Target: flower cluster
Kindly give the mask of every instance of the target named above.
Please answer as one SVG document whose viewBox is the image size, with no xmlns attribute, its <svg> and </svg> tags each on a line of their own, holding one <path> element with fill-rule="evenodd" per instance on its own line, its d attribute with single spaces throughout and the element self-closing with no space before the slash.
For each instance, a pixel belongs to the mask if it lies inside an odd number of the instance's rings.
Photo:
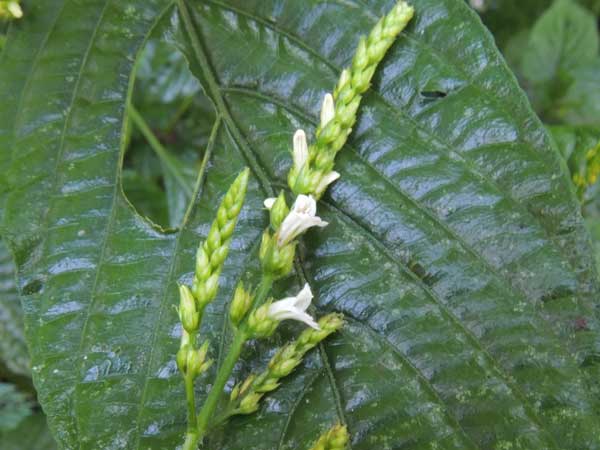
<svg viewBox="0 0 600 450">
<path fill-rule="evenodd" d="M 249 414 L 258 409 L 258 403 L 265 393 L 275 390 L 279 385 L 281 379 L 289 375 L 300 363 L 305 354 L 316 346 L 331 334 L 339 330 L 343 324 L 343 318 L 340 314 L 332 313 L 322 317 L 316 324 L 309 315 L 305 315 L 305 319 L 311 327 L 303 331 L 298 338 L 279 349 L 271 359 L 267 367 L 262 373 L 249 375 L 245 381 L 235 386 L 230 395 L 230 403 L 228 407 L 228 415 L 239 414 Z M 308 284 L 303 290 L 307 290 Z"/>
<path fill-rule="evenodd" d="M 340 174 L 333 170 L 335 157 L 346 141 L 356 120 L 358 108 L 364 93 L 369 87 L 376 68 L 398 35 L 414 15 L 414 9 L 404 1 L 399 1 L 390 12 L 379 21 L 368 36 L 360 39 L 351 67 L 343 70 L 337 85 L 332 94 L 326 94 L 322 103 L 319 126 L 316 131 L 315 141 L 309 148 L 304 131 L 299 130 L 295 133 L 293 143 L 293 155 L 294 165 L 288 176 L 289 187 L 295 194 L 308 194 L 320 199 L 329 184 L 339 178 Z"/>
<path fill-rule="evenodd" d="M 246 192 L 249 174 L 247 168 L 238 176 L 223 199 L 207 237 L 197 250 L 195 271 L 192 287 L 179 286 L 180 301 L 179 316 L 183 329 L 180 349 L 177 355 L 177 364 L 185 379 L 188 408 L 188 430 L 183 450 L 194 450 L 210 428 L 219 425 L 233 415 L 252 413 L 258 409 L 261 398 L 278 387 L 282 379 L 287 376 L 300 364 L 307 353 L 344 324 L 342 316 L 334 313 L 326 315 L 317 321 L 309 311 L 314 296 L 308 282 L 296 295 L 275 301 L 269 295 L 275 281 L 289 274 L 293 268 L 296 248 L 302 235 L 312 228 L 322 228 L 329 224 L 317 215 L 317 202 L 330 184 L 341 177 L 334 169 L 335 155 L 343 146 L 354 125 L 362 95 L 368 88 L 376 68 L 398 34 L 412 17 L 414 9 L 400 0 L 389 14 L 378 22 L 367 38 L 361 39 L 350 68 L 344 70 L 334 91 L 324 96 L 320 113 L 320 122 L 315 134 L 314 142 L 310 147 L 304 130 L 297 130 L 293 136 L 292 166 L 288 174 L 288 184 L 295 198 L 290 209 L 283 191 L 275 198 L 267 198 L 263 204 L 269 212 L 269 227 L 263 232 L 259 253 L 262 272 L 260 283 L 254 288 L 238 283 L 229 307 L 229 317 L 233 332 L 232 340 L 202 407 L 196 417 L 194 379 L 210 367 L 211 361 L 207 357 L 209 344 L 196 345 L 204 310 L 217 294 L 219 279 Z M 214 415 L 227 384 L 247 340 L 271 337 L 281 321 L 292 319 L 307 325 L 298 338 L 277 350 L 265 369 L 257 374 L 252 374 L 233 388 L 225 412 Z M 321 436 L 312 450 L 344 450 L 348 441 L 347 427 L 336 425 Z"/>
<path fill-rule="evenodd" d="M 208 341 L 198 348 L 195 341 L 205 307 L 213 300 L 217 293 L 219 276 L 228 252 L 229 246 L 237 220 L 243 204 L 248 183 L 249 173 L 247 168 L 240 173 L 227 192 L 218 209 L 217 216 L 212 225 L 205 241 L 199 246 L 196 256 L 196 266 L 192 288 L 185 285 L 179 285 L 179 294 L 180 302 L 178 310 L 179 318 L 183 328 L 180 348 L 177 355 L 177 364 L 184 377 L 196 378 L 210 367 L 211 361 L 205 361 L 208 350 Z"/>
</svg>

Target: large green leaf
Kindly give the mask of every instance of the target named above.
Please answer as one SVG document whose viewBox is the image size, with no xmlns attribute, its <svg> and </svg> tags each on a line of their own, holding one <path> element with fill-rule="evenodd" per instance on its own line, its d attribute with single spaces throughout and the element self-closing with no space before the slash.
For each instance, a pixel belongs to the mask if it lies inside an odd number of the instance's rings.
<svg viewBox="0 0 600 450">
<path fill-rule="evenodd" d="M 600 82 L 600 56 L 598 52 L 600 45 L 597 16 L 585 7 L 572 0 L 556 0 L 539 18 L 530 29 L 525 29 L 515 32 L 514 25 L 506 24 L 506 30 L 510 31 L 510 37 L 503 49 L 505 56 L 528 95 L 536 111 L 545 122 L 556 124 L 588 125 L 592 126 L 600 124 L 600 100 L 597 87 Z M 532 16 L 520 14 L 522 18 Z M 533 7 L 535 2 L 528 6 Z"/>
<path fill-rule="evenodd" d="M 30 366 L 28 353 L 25 341 L 23 325 L 23 316 L 15 283 L 15 268 L 10 254 L 4 242 L 0 240 L 0 362 L 11 372 L 16 375 L 30 376 Z"/>
<path fill-rule="evenodd" d="M 52 429 L 62 447 L 86 449 L 171 449 L 180 443 L 185 425 L 183 388 L 174 362 L 180 331 L 175 311 L 177 282 L 190 282 L 195 246 L 206 235 L 217 201 L 242 166 L 249 165 L 254 175 L 223 276 L 222 291 L 207 315 L 205 333 L 212 337 L 212 355 L 220 361 L 228 334 L 223 312 L 233 286 L 255 257 L 256 243 L 266 222 L 261 200 L 284 185 L 292 133 L 298 127 L 314 130 L 320 101 L 350 59 L 359 35 L 367 32 L 393 1 L 343 2 L 248 0 L 181 2 L 177 12 L 168 2 L 135 0 L 130 2 L 44 0 L 31 5 L 30 18 L 11 30 L 2 62 L 0 88 L 7 101 L 0 105 L 0 147 L 12 150 L 4 227 L 17 260 L 35 381 Z M 209 449 L 303 449 L 335 420 L 348 422 L 353 450 L 378 448 L 599 449 L 597 282 L 586 234 L 564 164 L 475 14 L 460 0 L 415 0 L 416 17 L 385 59 L 365 100 L 355 130 L 337 162 L 342 177 L 325 198 L 321 211 L 330 224 L 323 232 L 310 233 L 300 252 L 299 271 L 285 285 L 311 280 L 319 312 L 341 310 L 349 321 L 343 332 L 328 341 L 252 416 L 237 419 L 226 429 L 213 434 Z M 124 197 L 119 183 L 124 115 L 135 55 L 155 25 L 181 47 L 219 114 L 190 206 L 178 233 L 164 234 L 136 214 Z M 255 347 L 235 369 L 238 377 L 267 359 L 272 342 Z"/>
<path fill-rule="evenodd" d="M 0 433 L 0 447 L 3 450 L 56 450 L 56 445 L 50 433 L 46 424 L 46 418 L 43 413 L 39 412 L 23 420 L 17 429 L 4 433 Z"/>
<path fill-rule="evenodd" d="M 480 12 L 483 21 L 489 28 L 492 32 L 499 47 L 503 50 L 506 43 L 512 39 L 516 33 L 527 30 L 531 27 L 534 23 L 546 10 L 552 6 L 555 0 L 528 0 L 524 2 L 519 0 L 483 0 L 483 7 Z M 585 7 L 595 14 L 600 14 L 600 0 L 571 0 L 575 3 Z"/>
</svg>

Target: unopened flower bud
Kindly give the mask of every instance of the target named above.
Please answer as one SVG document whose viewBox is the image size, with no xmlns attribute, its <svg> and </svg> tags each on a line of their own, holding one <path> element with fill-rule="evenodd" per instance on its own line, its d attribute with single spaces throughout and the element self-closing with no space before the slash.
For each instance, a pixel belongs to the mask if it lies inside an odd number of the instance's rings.
<svg viewBox="0 0 600 450">
<path fill-rule="evenodd" d="M 187 370 L 194 378 L 198 376 L 209 368 L 212 364 L 212 360 L 206 361 L 207 351 L 208 353 L 209 342 L 205 341 L 199 349 L 192 349 L 188 351 L 187 356 Z"/>
<path fill-rule="evenodd" d="M 180 285 L 179 288 L 180 299 L 179 316 L 184 329 L 189 333 L 195 332 L 198 328 L 200 315 L 196 307 L 196 302 L 189 288 L 184 285 Z"/>
<path fill-rule="evenodd" d="M 313 172 L 307 163 L 300 169 L 293 167 L 290 171 L 288 175 L 288 184 L 291 190 L 296 194 L 307 194 L 311 193 L 310 186 L 311 177 Z"/>
<path fill-rule="evenodd" d="M 308 160 L 309 154 L 308 150 L 308 146 L 305 132 L 300 129 L 295 132 L 293 139 L 293 158 L 294 168 L 299 171 L 302 169 Z"/>
<path fill-rule="evenodd" d="M 243 283 L 240 282 L 236 288 L 233 299 L 231 303 L 230 310 L 230 319 L 233 325 L 237 326 L 242 320 L 245 316 L 249 309 L 252 303 L 252 296 L 244 288 Z"/>
<path fill-rule="evenodd" d="M 332 313 L 323 317 L 318 321 L 319 329 L 312 329 L 312 328 L 304 330 L 297 339 L 298 347 L 298 352 L 305 352 L 314 347 L 331 334 L 340 329 L 343 325 L 343 316 L 340 314 Z"/>
<path fill-rule="evenodd" d="M 249 414 L 255 412 L 258 408 L 258 404 L 261 398 L 262 398 L 262 394 L 253 392 L 244 397 L 240 403 L 238 410 L 239 414 Z"/>
<path fill-rule="evenodd" d="M 335 108 L 333 96 L 328 92 L 324 97 L 321 110 L 320 117 L 320 125 L 323 129 L 335 116 Z"/>
<path fill-rule="evenodd" d="M 311 448 L 311 450 L 343 450 L 346 448 L 349 441 L 349 437 L 347 427 L 340 424 L 337 424 L 321 435 L 315 444 Z"/>
<path fill-rule="evenodd" d="M 270 392 L 278 388 L 280 384 L 277 381 L 277 379 L 272 378 L 268 378 L 270 379 L 265 380 L 261 385 L 256 388 L 256 392 L 263 393 Z"/>
<path fill-rule="evenodd" d="M 249 389 L 255 380 L 256 379 L 256 375 L 254 374 L 250 374 L 242 384 L 240 388 L 240 393 L 243 394 Z"/>
<path fill-rule="evenodd" d="M 250 314 L 248 320 L 248 330 L 251 336 L 256 338 L 267 337 L 271 335 L 275 330 L 279 322 L 271 319 L 268 313 L 270 302 L 259 307 Z"/>
<path fill-rule="evenodd" d="M 218 290 L 218 282 L 220 273 L 217 272 L 212 274 L 203 284 L 199 285 L 198 289 L 194 293 L 197 299 L 200 308 L 203 308 L 214 299 Z"/>
<path fill-rule="evenodd" d="M 263 233 L 259 254 L 260 261 L 264 271 L 272 274 L 275 278 L 279 278 L 288 274 L 292 270 L 295 251 L 295 242 L 279 247 L 275 236 L 271 236 L 268 230 Z"/>
<path fill-rule="evenodd" d="M 240 385 L 239 383 L 235 385 L 230 394 L 230 402 L 232 402 L 236 401 L 239 396 L 240 390 Z"/>
<path fill-rule="evenodd" d="M 340 92 L 347 87 L 347 85 L 351 80 L 350 72 L 347 68 L 343 70 L 342 69 L 338 83 L 334 91 L 334 97 L 336 98 L 338 97 Z"/>
<path fill-rule="evenodd" d="M 287 359 L 280 362 L 271 368 L 271 372 L 274 376 L 278 378 L 282 378 L 288 375 L 297 367 L 301 360 L 292 358 L 294 359 Z"/>
<path fill-rule="evenodd" d="M 284 193 L 282 191 L 277 198 L 272 198 L 266 199 L 264 203 L 266 208 L 270 210 L 270 223 L 274 230 L 277 230 L 289 212 L 285 199 Z"/>
</svg>

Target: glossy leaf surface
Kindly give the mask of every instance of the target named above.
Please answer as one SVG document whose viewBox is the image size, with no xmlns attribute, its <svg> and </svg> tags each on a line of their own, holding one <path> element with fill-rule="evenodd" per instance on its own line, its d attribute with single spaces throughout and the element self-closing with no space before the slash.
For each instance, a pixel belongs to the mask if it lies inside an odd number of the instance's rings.
<svg viewBox="0 0 600 450">
<path fill-rule="evenodd" d="M 0 86 L 9 101 L 0 105 L 1 146 L 12 149 L 4 226 L 17 260 L 36 384 L 56 438 L 64 449 L 163 449 L 180 445 L 185 424 L 183 387 L 174 362 L 180 331 L 175 310 L 177 282 L 190 282 L 195 247 L 207 233 L 216 205 L 239 169 L 249 164 L 254 174 L 223 277 L 221 292 L 207 314 L 204 332 L 212 338 L 212 357 L 221 360 L 228 333 L 223 311 L 237 280 L 255 258 L 256 243 L 267 220 L 261 200 L 284 186 L 292 134 L 299 126 L 313 132 L 320 101 L 349 62 L 357 42 L 392 5 L 392 1 L 338 2 L 263 0 L 180 2 L 177 9 L 165 1 L 87 2 L 48 0 L 33 5 L 30 20 L 11 30 L 2 63 L 11 70 L 0 75 Z M 303 449 L 336 420 L 348 422 L 353 449 L 510 448 L 534 449 L 599 448 L 597 280 L 586 234 L 564 164 L 475 14 L 460 0 L 415 0 L 416 17 L 387 55 L 365 100 L 351 139 L 340 154 L 337 167 L 343 176 L 324 199 L 320 212 L 331 225 L 308 235 L 300 252 L 299 271 L 284 284 L 292 287 L 307 278 L 313 286 L 319 313 L 343 311 L 349 324 L 317 351 L 272 395 L 266 397 L 258 414 L 233 420 L 230 428 L 213 432 L 206 448 L 241 449 Z M 135 55 L 155 26 L 181 47 L 218 114 L 191 204 L 177 233 L 163 234 L 139 216 L 124 198 L 120 185 L 124 114 Z M 238 378 L 267 360 L 273 342 L 251 347 L 235 372 Z"/>
<path fill-rule="evenodd" d="M 0 361 L 12 374 L 19 375 L 30 376 L 30 362 L 24 335 L 23 316 L 15 281 L 15 267 L 10 254 L 4 242 L 0 240 Z"/>
</svg>

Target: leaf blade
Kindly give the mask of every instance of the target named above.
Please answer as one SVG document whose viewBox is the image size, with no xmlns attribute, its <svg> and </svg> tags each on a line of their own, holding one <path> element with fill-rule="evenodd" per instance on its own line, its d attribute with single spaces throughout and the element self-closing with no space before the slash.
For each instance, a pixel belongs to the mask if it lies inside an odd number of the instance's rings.
<svg viewBox="0 0 600 450">
<path fill-rule="evenodd" d="M 232 430 L 213 437 L 224 448 L 237 449 L 249 438 L 257 449 L 293 448 L 312 441 L 327 421 L 347 420 L 356 450 L 384 446 L 482 448 L 509 443 L 532 449 L 589 445 L 597 422 L 590 383 L 597 368 L 593 360 L 597 327 L 592 302 L 598 286 L 591 259 L 584 254 L 587 240 L 565 172 L 551 143 L 476 17 L 459 0 L 421 0 L 415 22 L 392 49 L 373 85 L 350 143 L 342 152 L 338 165 L 342 174 L 322 208 L 331 225 L 321 234 L 311 233 L 302 251 L 303 269 L 316 290 L 321 311 L 342 310 L 351 324 L 266 402 L 258 416 L 237 419 Z M 69 127 L 63 114 L 56 130 L 28 129 L 23 126 L 51 116 L 53 105 L 24 103 L 30 111 L 17 128 L 5 225 L 20 268 L 20 288 L 41 287 L 24 297 L 37 382 L 56 435 L 64 448 L 170 448 L 179 444 L 184 428 L 183 388 L 173 360 L 179 335 L 175 311 L 177 282 L 190 282 L 194 249 L 206 235 L 215 203 L 236 171 L 250 163 L 256 173 L 224 273 L 221 295 L 207 313 L 206 335 L 214 340 L 223 332 L 228 292 L 243 273 L 266 221 L 261 199 L 282 185 L 290 160 L 287 150 L 295 127 L 313 128 L 322 94 L 333 85 L 341 66 L 348 62 L 357 34 L 366 32 L 390 2 L 306 4 L 276 1 L 188 4 L 187 37 L 176 29 L 172 35 L 185 49 L 193 71 L 210 93 L 223 120 L 193 204 L 179 234 L 162 234 L 134 213 L 119 189 L 123 107 L 128 93 L 133 56 L 166 6 L 159 1 L 135 5 L 148 8 L 148 17 L 130 21 L 136 32 L 122 37 L 128 49 L 110 59 L 124 78 L 98 79 L 84 71 L 97 85 L 88 98 L 77 96 Z M 268 344 L 239 364 L 237 376 L 268 358 Z M 18 179 L 28 166 L 17 152 L 24 147 L 36 158 L 30 179 Z M 585 314 L 590 328 L 573 334 L 572 319 Z M 57 194 L 40 190 L 48 176 L 56 178 Z M 110 17 L 126 15 L 125 6 L 108 5 Z M 89 61 L 106 63 L 94 43 Z M 178 16 L 167 13 L 161 20 L 177 24 Z M 97 19 L 102 2 L 86 13 Z M 91 121 L 103 112 L 104 129 Z M 31 88 L 42 89 L 43 79 L 33 79 Z M 98 101 L 116 92 L 110 106 Z M 26 201 L 38 207 L 25 211 L 19 206 Z M 63 164 L 56 160 L 64 139 Z M 335 25 L 340 14 L 353 20 Z M 65 161 L 78 163 L 74 173 Z"/>
</svg>

